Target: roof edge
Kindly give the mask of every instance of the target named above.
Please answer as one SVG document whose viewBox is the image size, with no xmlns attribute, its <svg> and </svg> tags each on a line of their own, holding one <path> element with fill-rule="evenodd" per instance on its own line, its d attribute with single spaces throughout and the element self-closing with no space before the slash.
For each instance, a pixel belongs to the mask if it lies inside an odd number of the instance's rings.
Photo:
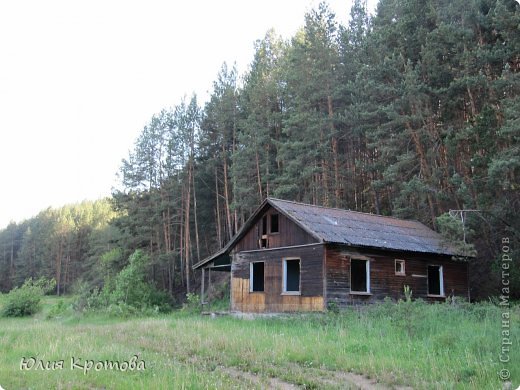
<svg viewBox="0 0 520 390">
<path fill-rule="evenodd" d="M 390 216 L 379 214 L 370 213 L 359 211 L 354 210 L 335 207 L 329 207 L 320 205 L 316 205 L 307 203 L 292 201 L 276 198 L 270 197 L 266 199 L 283 202 L 290 203 L 298 205 L 307 206 L 325 209 L 335 210 L 342 211 L 346 211 L 359 214 L 372 216 L 376 217 L 385 218 L 403 221 L 403 220 L 412 222 L 416 222 L 424 225 L 423 223 L 415 219 L 405 219 L 393 216 Z"/>
<path fill-rule="evenodd" d="M 307 233 L 313 237 L 317 240 L 318 240 L 318 243 L 324 243 L 324 240 L 313 231 L 311 230 L 304 224 L 290 215 L 284 210 L 276 206 L 276 204 L 272 201 L 277 201 L 288 202 L 283 200 L 275 198 L 268 197 L 266 200 L 270 205 L 280 213 L 284 215 L 288 218 Z M 296 202 L 289 202 L 292 203 L 298 203 Z"/>
<path fill-rule="evenodd" d="M 222 255 L 226 254 L 225 248 L 226 247 L 222 248 L 213 254 L 198 262 L 192 266 L 192 269 L 195 270 L 200 268 L 206 264 L 212 261 L 218 257 Z"/>
<path fill-rule="evenodd" d="M 341 246 L 346 246 L 351 248 L 362 249 L 369 249 L 382 251 L 386 252 L 403 253 L 403 252 L 410 253 L 429 255 L 437 255 L 450 257 L 467 258 L 472 258 L 475 256 L 468 255 L 464 255 L 458 254 L 454 252 L 436 252 L 430 251 L 408 250 L 392 248 L 384 248 L 368 245 L 354 244 L 350 244 L 339 242 L 326 241 L 326 244 Z"/>
<path fill-rule="evenodd" d="M 238 231 L 228 242 L 225 246 L 218 251 L 212 255 L 199 262 L 192 266 L 192 269 L 198 269 L 210 262 L 214 259 L 219 256 L 230 252 L 237 242 L 249 228 L 253 221 L 268 202 L 269 198 L 265 198 L 262 202 L 251 215 L 241 228 Z"/>
<path fill-rule="evenodd" d="M 239 241 L 252 225 L 254 221 L 264 208 L 267 205 L 269 205 L 282 214 L 289 218 L 307 233 L 316 239 L 320 243 L 325 242 L 316 233 L 312 231 L 306 226 L 288 214 L 282 209 L 276 206 L 276 204 L 272 201 L 281 201 L 288 202 L 283 200 L 269 197 L 266 197 L 251 215 L 239 230 L 228 242 L 224 247 L 210 256 L 193 265 L 191 269 L 199 269 L 219 256 L 230 252 L 236 244 Z"/>
</svg>

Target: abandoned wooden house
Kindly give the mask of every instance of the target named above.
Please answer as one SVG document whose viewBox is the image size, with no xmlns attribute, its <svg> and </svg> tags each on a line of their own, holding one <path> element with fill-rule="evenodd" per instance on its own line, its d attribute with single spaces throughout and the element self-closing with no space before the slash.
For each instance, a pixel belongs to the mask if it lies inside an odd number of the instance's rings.
<svg viewBox="0 0 520 390">
<path fill-rule="evenodd" d="M 194 269 L 202 269 L 203 280 L 202 291 L 204 296 L 204 282 L 207 278 L 207 270 L 231 272 L 231 311 L 249 312 L 324 311 L 333 303 L 339 307 L 352 304 L 373 302 L 388 297 L 395 299 L 403 297 L 404 286 L 409 286 L 414 297 L 429 300 L 441 300 L 453 295 L 469 298 L 467 262 L 454 260 L 455 250 L 445 243 L 439 234 L 419 222 L 345 210 L 316 206 L 271 198 L 267 198 L 223 249 L 194 265 Z"/>
</svg>

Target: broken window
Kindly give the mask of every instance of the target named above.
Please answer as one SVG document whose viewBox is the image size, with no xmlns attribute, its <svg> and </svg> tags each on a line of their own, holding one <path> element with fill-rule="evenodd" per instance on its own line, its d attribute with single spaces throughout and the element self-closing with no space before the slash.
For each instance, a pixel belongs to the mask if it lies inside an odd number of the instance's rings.
<svg viewBox="0 0 520 390">
<path fill-rule="evenodd" d="M 405 275 L 405 261 L 403 260 L 396 259 L 395 262 L 395 274 L 398 275 Z"/>
<path fill-rule="evenodd" d="M 431 295 L 444 296 L 443 274 L 443 270 L 442 266 L 434 265 L 428 265 L 428 294 Z"/>
<path fill-rule="evenodd" d="M 279 233 L 279 221 L 278 214 L 271 214 L 270 219 L 270 233 Z"/>
<path fill-rule="evenodd" d="M 262 236 L 267 234 L 267 215 L 264 215 L 262 219 Z"/>
<path fill-rule="evenodd" d="M 295 293 L 300 292 L 300 259 L 285 259 L 283 263 L 283 293 Z"/>
<path fill-rule="evenodd" d="M 367 260 L 351 259 L 351 292 L 359 292 L 370 293 L 370 262 Z"/>
<path fill-rule="evenodd" d="M 259 249 L 263 249 L 268 247 L 268 239 L 266 238 L 260 238 L 259 241 Z"/>
<path fill-rule="evenodd" d="M 259 249 L 260 249 L 268 248 L 269 243 L 268 245 L 267 226 L 267 215 L 263 215 L 259 232 L 261 232 L 260 237 L 259 235 L 258 243 Z"/>
<path fill-rule="evenodd" d="M 264 292 L 264 268 L 265 262 L 254 262 L 250 264 L 250 292 Z"/>
</svg>

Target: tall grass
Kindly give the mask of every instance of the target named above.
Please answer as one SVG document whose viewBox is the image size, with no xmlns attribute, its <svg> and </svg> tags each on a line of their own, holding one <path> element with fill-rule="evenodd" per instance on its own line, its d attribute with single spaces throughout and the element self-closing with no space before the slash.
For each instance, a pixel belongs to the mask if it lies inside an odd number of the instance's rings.
<svg viewBox="0 0 520 390">
<path fill-rule="evenodd" d="M 492 304 L 447 305 L 443 304 L 429 305 L 418 302 L 405 302 L 398 305 L 391 303 L 351 309 L 337 314 L 305 314 L 248 320 L 231 317 L 209 317 L 180 312 L 149 318 L 124 320 L 94 315 L 78 317 L 64 310 L 60 316 L 42 315 L 38 318 L 0 319 L 0 385 L 6 389 L 25 388 L 263 388 L 268 387 L 268 377 L 273 377 L 308 388 L 342 388 L 346 385 L 334 379 L 334 372 L 353 372 L 374 378 L 389 386 L 408 385 L 418 389 L 496 389 L 502 386 L 497 373 L 502 366 L 498 359 L 500 350 L 501 310 Z M 146 371 L 91 371 L 85 374 L 80 370 L 70 370 L 70 358 L 125 361 L 135 355 L 146 362 Z M 513 346 L 507 367 L 511 372 L 514 385 L 518 386 L 520 378 L 520 356 L 518 341 L 519 308 L 515 307 L 512 313 Z M 47 361 L 65 360 L 65 369 L 56 371 L 20 370 L 21 358 L 32 356 Z M 250 377 L 232 375 L 228 368 L 254 375 L 259 381 L 251 381 Z M 58 302 L 46 302 L 51 307 Z"/>
</svg>

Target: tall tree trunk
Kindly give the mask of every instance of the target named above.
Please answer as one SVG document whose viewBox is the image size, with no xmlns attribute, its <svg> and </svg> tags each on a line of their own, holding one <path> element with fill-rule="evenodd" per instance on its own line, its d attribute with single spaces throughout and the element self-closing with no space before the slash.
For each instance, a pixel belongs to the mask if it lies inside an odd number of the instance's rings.
<svg viewBox="0 0 520 390">
<path fill-rule="evenodd" d="M 68 255 L 65 258 L 65 265 L 63 282 L 62 286 L 62 291 L 65 295 L 67 293 L 67 289 L 69 282 L 69 274 L 70 258 L 70 254 L 66 254 Z"/>
<path fill-rule="evenodd" d="M 10 260 L 9 269 L 9 283 L 11 289 L 14 285 L 15 272 L 14 259 L 14 238 L 12 235 L 11 240 Z"/>
<path fill-rule="evenodd" d="M 223 158 L 224 188 L 225 210 L 226 214 L 227 226 L 228 230 L 227 241 L 229 241 L 233 235 L 232 230 L 232 224 L 231 217 L 230 204 L 228 184 L 228 175 L 227 156 L 224 143 L 222 145 Z"/>
<path fill-rule="evenodd" d="M 33 279 L 34 278 L 36 277 L 35 262 L 36 254 L 36 250 L 34 240 L 31 244 L 31 255 L 30 260 L 31 258 L 30 265 L 30 275 Z"/>
<path fill-rule="evenodd" d="M 55 268 L 56 288 L 56 292 L 58 296 L 60 296 L 61 288 L 61 275 L 63 247 L 62 239 L 60 236 L 56 257 Z"/>
<path fill-rule="evenodd" d="M 330 124 L 330 128 L 332 140 L 333 165 L 334 171 L 334 178 L 335 182 L 334 185 L 335 203 L 335 207 L 339 207 L 339 205 L 341 194 L 340 190 L 339 169 L 338 146 L 338 141 L 335 135 L 335 130 L 333 114 L 333 109 L 332 98 L 330 95 L 327 97 L 328 107 L 328 113 Z"/>
<path fill-rule="evenodd" d="M 181 283 L 183 287 L 185 284 L 184 274 L 183 272 L 185 256 L 184 257 L 185 246 L 184 248 L 185 243 L 184 238 L 184 226 L 186 222 L 185 217 L 185 210 L 184 203 L 185 201 L 184 188 L 181 189 L 182 194 L 181 199 L 180 217 L 179 234 L 180 238 L 179 242 L 180 250 L 180 266 L 179 270 L 181 278 Z"/>
<path fill-rule="evenodd" d="M 216 205 L 216 217 L 217 231 L 217 235 L 219 247 L 219 249 L 222 248 L 222 232 L 221 227 L 220 212 L 220 208 L 218 181 L 218 172 L 216 166 L 215 168 L 215 183 Z"/>
<path fill-rule="evenodd" d="M 67 285 L 68 287 L 69 274 L 70 254 L 71 250 L 70 245 L 70 238 L 67 243 L 67 253 L 65 257 L 64 273 L 62 287 L 62 293 L 66 293 Z"/>
<path fill-rule="evenodd" d="M 270 176 L 270 145 L 268 144 L 266 148 L 266 196 L 269 197 L 270 193 L 270 184 L 269 180 Z M 280 162 L 278 162 L 278 168 L 280 168 Z"/>
<path fill-rule="evenodd" d="M 263 194 L 261 180 L 260 171 L 259 156 L 258 149 L 256 149 L 255 152 L 256 171 L 257 177 L 257 182 L 259 194 L 259 201 L 261 202 L 263 198 Z"/>
<path fill-rule="evenodd" d="M 169 260 L 171 272 L 170 277 L 170 282 L 169 287 L 170 295 L 174 294 L 173 293 L 173 289 L 175 285 L 175 263 L 176 259 L 174 255 L 172 255 Z M 177 247 L 177 243 L 176 238 L 177 240 L 177 234 L 174 234 L 173 237 L 172 251 L 175 252 Z"/>
<path fill-rule="evenodd" d="M 322 157 L 321 161 L 322 173 L 322 180 L 323 186 L 322 184 L 323 192 L 323 197 L 322 201 L 324 206 L 327 207 L 329 206 L 329 191 L 328 162 L 326 156 L 320 156 Z M 324 146 L 324 133 L 322 128 L 320 135 L 320 144 Z"/>
<path fill-rule="evenodd" d="M 193 192 L 194 212 L 194 220 L 195 234 L 196 244 L 197 258 L 197 262 L 201 261 L 200 260 L 200 255 L 199 234 L 198 226 L 197 209 L 197 203 L 196 190 L 195 181 L 193 177 L 192 176 Z"/>
<path fill-rule="evenodd" d="M 417 131 L 412 128 L 411 124 L 407 120 L 406 125 L 409 131 L 416 150 L 419 156 L 420 162 L 421 171 L 425 178 L 427 183 L 430 183 L 431 176 L 431 172 L 422 143 L 419 138 Z M 427 198 L 430 210 L 432 221 L 432 225 L 435 225 L 436 216 L 434 204 L 432 197 L 429 191 L 427 193 Z"/>
<path fill-rule="evenodd" d="M 191 184 L 193 172 L 193 143 L 191 149 L 191 154 L 189 158 L 188 167 L 188 178 L 186 194 L 185 209 L 185 232 L 184 236 L 185 240 L 185 269 L 186 289 L 187 293 L 191 292 L 190 285 L 190 251 L 191 246 L 190 239 L 190 217 L 191 195 Z"/>
</svg>

